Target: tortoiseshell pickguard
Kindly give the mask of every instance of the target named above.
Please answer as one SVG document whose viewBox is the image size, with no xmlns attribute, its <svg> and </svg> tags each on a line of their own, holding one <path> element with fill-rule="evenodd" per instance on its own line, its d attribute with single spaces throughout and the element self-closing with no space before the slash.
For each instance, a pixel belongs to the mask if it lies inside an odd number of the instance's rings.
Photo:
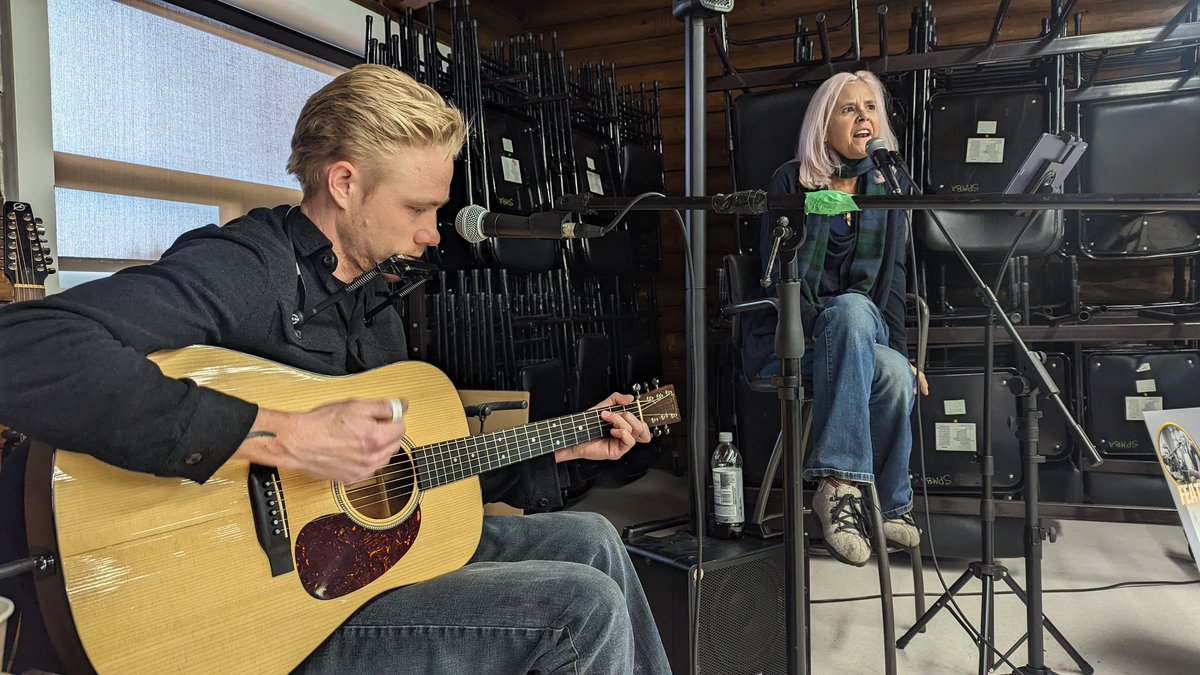
<svg viewBox="0 0 1200 675">
<path fill-rule="evenodd" d="M 295 550 L 296 568 L 304 589 L 313 597 L 320 600 L 335 599 L 366 586 L 376 580 L 400 560 L 410 549 L 420 528 L 421 512 L 419 507 L 408 519 L 390 529 L 374 530 L 361 527 L 343 514 L 323 516 L 305 525 L 297 536 Z"/>
</svg>

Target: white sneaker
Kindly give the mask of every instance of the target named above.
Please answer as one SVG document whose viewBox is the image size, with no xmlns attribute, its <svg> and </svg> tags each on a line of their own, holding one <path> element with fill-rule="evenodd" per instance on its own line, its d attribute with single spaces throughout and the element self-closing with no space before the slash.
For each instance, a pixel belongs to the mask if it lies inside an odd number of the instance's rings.
<svg viewBox="0 0 1200 675">
<path fill-rule="evenodd" d="M 813 509 L 822 526 L 825 547 L 833 557 L 841 562 L 855 566 L 863 566 L 868 559 L 872 550 L 863 526 L 862 494 L 859 488 L 847 483 L 836 485 L 827 480 L 822 480 L 813 498 Z"/>
<path fill-rule="evenodd" d="M 883 523 L 884 536 L 888 542 L 906 549 L 913 549 L 920 545 L 920 531 L 911 513 L 910 512 L 896 518 L 885 519 Z"/>
</svg>

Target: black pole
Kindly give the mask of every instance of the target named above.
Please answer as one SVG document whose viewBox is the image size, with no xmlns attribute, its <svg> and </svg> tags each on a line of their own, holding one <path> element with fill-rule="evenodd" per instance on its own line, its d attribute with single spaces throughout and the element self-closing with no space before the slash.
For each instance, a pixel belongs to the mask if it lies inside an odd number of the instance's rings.
<svg viewBox="0 0 1200 675">
<path fill-rule="evenodd" d="M 989 306 L 984 327 L 985 361 L 982 398 L 983 414 L 980 427 L 983 435 L 979 457 L 981 480 L 980 518 L 981 522 L 981 570 L 990 570 L 995 564 L 994 547 L 995 503 L 993 490 L 994 460 L 991 436 L 991 381 L 994 371 L 994 322 L 995 310 Z M 986 644 L 982 640 L 978 646 L 978 675 L 988 675 L 993 665 L 992 653 L 989 645 L 994 644 L 994 578 L 992 574 L 983 574 L 981 578 L 983 589 L 981 600 L 981 617 L 980 634 L 986 638 Z"/>
<path fill-rule="evenodd" d="M 1023 377 L 1012 383 L 1014 389 L 1019 387 L 1018 396 L 1021 413 L 1021 426 L 1018 431 L 1025 467 L 1025 533 L 1024 550 L 1026 563 L 1027 601 L 1028 650 L 1029 658 L 1028 665 L 1020 671 L 1032 675 L 1040 675 L 1051 672 L 1045 667 L 1044 658 L 1042 590 L 1042 543 L 1045 533 L 1041 525 L 1039 509 L 1038 463 L 1045 460 L 1037 452 L 1038 434 L 1038 419 L 1043 415 L 1037 409 L 1037 388 L 1031 388 Z"/>
<path fill-rule="evenodd" d="M 1038 194 L 975 194 L 894 195 L 854 195 L 854 202 L 862 209 L 955 210 L 994 210 L 1003 211 L 1058 210 L 1122 211 L 1131 210 L 1154 211 L 1200 211 L 1200 195 L 1188 193 Z M 785 194 L 769 194 L 761 190 L 746 190 L 733 193 L 708 196 L 662 197 L 645 197 L 630 210 L 671 210 L 704 209 L 718 213 L 748 215 L 762 214 L 774 209 L 803 210 L 807 193 Z M 587 194 L 566 194 L 557 200 L 556 209 L 591 215 L 598 211 L 617 211 L 629 206 L 629 199 L 621 197 L 599 197 Z"/>
<path fill-rule="evenodd" d="M 800 309 L 802 305 L 802 281 L 800 277 L 798 257 L 794 250 L 780 255 L 788 255 L 777 289 L 778 322 L 775 339 L 775 351 L 781 362 L 781 375 L 775 381 L 781 408 L 781 431 L 783 442 L 785 520 L 784 525 L 785 597 L 788 674 L 803 675 L 807 672 L 807 631 L 805 599 L 805 555 L 803 477 L 803 433 L 802 410 L 803 392 L 801 362 L 805 348 L 805 334 Z M 803 233 L 804 223 L 792 225 Z"/>
<path fill-rule="evenodd" d="M 686 222 L 688 241 L 692 261 L 691 274 L 685 289 L 685 313 L 688 379 L 689 470 L 692 476 L 703 475 L 707 456 L 707 399 L 706 292 L 706 212 L 702 210 L 688 211 Z M 704 96 L 705 92 L 705 28 L 703 16 L 688 14 L 685 24 L 685 104 L 686 132 L 685 137 L 686 195 L 692 199 L 705 194 L 706 160 L 705 145 L 706 137 Z M 699 533 L 702 495 L 692 494 L 690 509 L 691 532 Z"/>
</svg>

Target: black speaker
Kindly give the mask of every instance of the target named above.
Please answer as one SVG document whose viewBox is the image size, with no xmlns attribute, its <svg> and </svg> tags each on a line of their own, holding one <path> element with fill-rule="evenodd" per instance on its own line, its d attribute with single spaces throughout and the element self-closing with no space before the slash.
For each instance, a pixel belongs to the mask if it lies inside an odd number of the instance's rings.
<svg viewBox="0 0 1200 675">
<path fill-rule="evenodd" d="M 783 544 L 753 539 L 729 541 L 705 537 L 703 571 L 699 601 L 699 674 L 741 675 L 785 673 L 786 669 L 786 620 L 784 592 L 785 569 Z M 641 536 L 626 544 L 650 604 L 674 673 L 692 673 L 689 641 L 691 607 L 687 581 L 696 571 L 696 536 L 686 533 L 674 533 L 664 537 Z"/>
</svg>

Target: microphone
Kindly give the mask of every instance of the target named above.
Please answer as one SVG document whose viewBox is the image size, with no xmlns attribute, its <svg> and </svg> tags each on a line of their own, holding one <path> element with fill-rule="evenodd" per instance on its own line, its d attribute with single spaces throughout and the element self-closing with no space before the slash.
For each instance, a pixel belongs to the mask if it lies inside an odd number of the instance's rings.
<svg viewBox="0 0 1200 675">
<path fill-rule="evenodd" d="M 882 174 L 890 192 L 894 194 L 902 194 L 890 153 L 885 140 L 875 136 L 867 142 L 866 149 L 878 171 Z"/>
<path fill-rule="evenodd" d="M 604 227 L 572 222 L 570 212 L 550 211 L 523 216 L 491 213 L 479 205 L 468 205 L 458 212 L 455 219 L 456 231 L 469 243 L 480 243 L 489 238 L 500 237 L 546 239 L 564 239 L 598 237 L 604 233 Z"/>
</svg>

